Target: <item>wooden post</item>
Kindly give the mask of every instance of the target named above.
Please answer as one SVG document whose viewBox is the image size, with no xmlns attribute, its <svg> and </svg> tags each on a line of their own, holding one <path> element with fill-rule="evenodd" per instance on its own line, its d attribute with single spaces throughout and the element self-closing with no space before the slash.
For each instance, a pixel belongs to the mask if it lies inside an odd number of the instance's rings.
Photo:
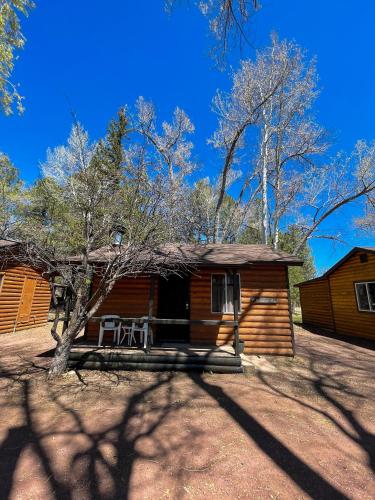
<svg viewBox="0 0 375 500">
<path fill-rule="evenodd" d="M 150 277 L 149 301 L 148 314 L 148 319 L 147 324 L 148 332 L 149 334 L 151 333 L 152 325 L 150 320 L 152 320 L 153 316 L 154 297 L 155 283 L 155 275 L 152 274 Z M 148 349 L 148 345 L 147 343 L 147 347 Z M 148 334 L 148 338 L 150 337 L 149 336 Z"/>
<path fill-rule="evenodd" d="M 289 274 L 289 270 L 288 266 L 285 266 L 286 277 L 286 281 L 288 297 L 289 318 L 291 331 L 292 341 L 292 346 L 293 358 L 295 355 L 295 337 L 294 326 L 292 310 L 291 296 L 290 289 Z"/>
<path fill-rule="evenodd" d="M 233 301 L 234 323 L 234 342 L 235 354 L 237 357 L 240 353 L 239 344 L 239 328 L 238 321 L 239 301 L 238 278 L 237 273 L 235 268 L 233 271 Z"/>
</svg>

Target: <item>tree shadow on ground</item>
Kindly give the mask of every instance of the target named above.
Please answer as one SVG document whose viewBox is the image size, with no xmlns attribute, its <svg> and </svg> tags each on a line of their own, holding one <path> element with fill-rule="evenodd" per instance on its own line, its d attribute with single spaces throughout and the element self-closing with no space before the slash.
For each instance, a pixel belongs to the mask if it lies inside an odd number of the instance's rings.
<svg viewBox="0 0 375 500">
<path fill-rule="evenodd" d="M 343 493 L 338 490 L 299 458 L 295 454 L 245 410 L 218 385 L 207 383 L 202 376 L 196 374 L 191 376 L 196 384 L 200 387 L 220 405 L 257 445 L 273 462 L 293 480 L 296 485 L 313 498 L 326 499 L 344 499 L 348 498 Z"/>
<path fill-rule="evenodd" d="M 285 385 L 284 381 L 291 368 L 291 362 L 280 361 L 278 374 L 257 371 L 257 376 L 263 386 L 279 397 L 292 401 L 307 411 L 317 414 L 333 424 L 337 431 L 347 438 L 360 448 L 367 458 L 369 471 L 375 472 L 375 435 L 365 428 L 358 417 L 357 413 L 359 408 L 366 403 L 375 401 L 375 388 L 373 384 L 374 358 L 371 348 L 366 352 L 356 349 L 359 343 L 346 342 L 338 346 L 340 350 L 340 358 L 334 353 L 335 345 L 330 345 L 330 349 L 326 349 L 321 344 L 303 346 L 304 355 L 299 358 L 300 365 L 293 372 L 294 387 Z"/>
<path fill-rule="evenodd" d="M 352 387 L 350 383 L 346 383 L 346 376 L 352 376 L 353 368 L 352 363 L 346 364 L 342 361 L 338 370 L 335 361 L 328 358 L 323 363 L 310 358 L 308 372 L 295 374 L 296 382 L 311 388 L 314 394 L 320 397 L 325 409 L 306 401 L 301 397 L 291 394 L 281 388 L 280 383 L 268 374 L 260 372 L 256 373 L 260 381 L 274 393 L 281 397 L 286 398 L 311 411 L 321 415 L 334 424 L 337 429 L 361 448 L 368 458 L 369 467 L 375 472 L 375 435 L 366 429 L 355 415 L 357 409 L 355 402 L 372 398 L 370 394 Z M 342 401 L 347 396 L 351 397 L 354 410 Z M 337 411 L 345 425 L 328 410 Z M 334 374 L 330 373 L 331 366 L 335 369 Z M 358 369 L 360 373 L 366 369 L 362 367 Z M 369 377 L 373 376 L 369 372 Z"/>
<path fill-rule="evenodd" d="M 47 403 L 52 404 L 60 421 L 42 426 L 38 420 L 33 399 L 33 376 L 40 375 L 41 368 L 30 365 L 30 371 L 25 373 L 0 369 L 2 378 L 6 385 L 17 387 L 19 403 L 11 398 L 5 405 L 19 405 L 23 424 L 12 426 L 0 447 L 0 479 L 2 486 L 0 498 L 8 499 L 16 482 L 17 467 L 23 452 L 31 448 L 42 470 L 42 477 L 47 478 L 52 497 L 59 499 L 83 498 L 92 499 L 128 499 L 131 491 L 136 464 L 147 462 L 160 464 L 168 460 L 177 460 L 174 497 L 183 498 L 182 487 L 186 465 L 183 450 L 199 455 L 203 451 L 201 447 L 202 430 L 192 426 L 187 437 L 181 434 L 169 435 L 163 432 L 163 425 L 174 420 L 178 427 L 183 425 L 183 411 L 204 393 L 209 396 L 209 404 L 218 404 L 247 435 L 272 461 L 279 470 L 283 472 L 309 497 L 323 499 L 342 499 L 349 498 L 301 459 L 234 399 L 226 388 L 222 388 L 214 378 L 200 374 L 190 374 L 190 379 L 194 382 L 192 390 L 185 394 L 180 394 L 175 385 L 178 375 L 173 373 L 161 373 L 153 376 L 152 380 L 142 381 L 127 395 L 123 395 L 117 412 L 113 413 L 108 421 L 101 415 L 94 416 L 98 422 L 91 422 L 78 410 L 64 399 L 64 390 L 72 390 L 72 385 L 67 385 L 60 391 L 53 387 L 46 387 Z M 353 412 L 342 400 L 341 395 L 345 393 L 355 398 L 364 398 L 368 395 L 345 383 L 345 370 L 353 370 L 353 363 L 348 352 L 347 364 L 343 363 L 331 374 L 328 368 L 338 362 L 332 354 L 327 355 L 322 363 L 321 354 L 312 350 L 305 372 L 293 372 L 292 380 L 312 388 L 314 393 L 339 413 L 350 427 L 351 431 L 329 412 L 283 389 L 272 374 L 257 373 L 263 389 L 301 405 L 308 410 L 322 414 L 334 424 L 339 431 L 359 445 L 367 454 L 370 466 L 374 469 L 374 436 L 363 427 Z M 83 444 L 69 456 L 69 462 L 65 474 L 61 474 L 51 442 L 55 440 L 57 448 L 61 439 L 70 441 L 79 440 Z M 117 377 L 117 385 L 125 384 L 130 380 L 136 383 L 134 373 L 110 374 L 103 372 L 97 376 L 105 391 L 97 394 L 99 399 L 108 391 L 115 390 L 116 383 L 106 383 L 106 379 Z M 77 395 L 79 400 L 81 390 L 92 388 L 93 383 L 77 372 L 80 379 Z M 143 482 L 157 481 L 156 477 L 144 475 Z M 246 382 L 246 390 L 251 390 L 251 383 Z M 281 377 L 288 375 L 279 372 Z"/>
<path fill-rule="evenodd" d="M 80 497 L 91 499 L 125 499 L 129 497 L 130 484 L 133 468 L 137 461 L 161 462 L 168 456 L 173 456 L 174 451 L 187 447 L 195 453 L 199 453 L 200 429 L 190 428 L 188 437 L 167 436 L 158 431 L 169 418 L 178 419 L 180 411 L 188 406 L 196 395 L 193 393 L 177 400 L 173 383 L 175 373 L 156 375 L 153 382 L 136 390 L 124 400 L 112 422 L 100 424 L 102 416 L 98 414 L 96 423 L 88 422 L 72 406 L 63 402 L 61 395 L 52 390 L 48 390 L 48 403 L 55 404 L 55 416 L 60 415 L 61 420 L 58 425 L 43 426 L 34 415 L 36 410 L 32 392 L 32 382 L 22 374 L 7 374 L 3 368 L 0 377 L 14 390 L 13 383 L 17 386 L 23 420 L 23 424 L 10 428 L 7 435 L 0 446 L 0 463 L 1 499 L 8 499 L 15 485 L 17 468 L 22 454 L 31 450 L 34 456 L 33 466 L 40 465 L 39 475 L 48 482 L 51 497 L 59 499 L 68 499 Z M 78 439 L 85 444 L 70 456 L 70 464 L 63 475 L 56 462 L 55 450 L 51 450 L 51 440 L 55 441 L 55 449 L 61 439 L 73 441 Z M 176 484 L 182 483 L 184 464 L 180 457 L 179 474 Z M 125 381 L 120 376 L 119 384 Z M 62 423 L 68 420 L 69 426 Z M 142 445 L 147 440 L 147 447 Z"/>
</svg>

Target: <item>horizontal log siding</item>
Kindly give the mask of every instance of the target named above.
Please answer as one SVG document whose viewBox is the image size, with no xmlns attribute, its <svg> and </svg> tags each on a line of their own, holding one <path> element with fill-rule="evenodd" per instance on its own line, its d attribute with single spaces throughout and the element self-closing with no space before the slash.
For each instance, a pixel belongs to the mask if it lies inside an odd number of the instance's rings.
<svg viewBox="0 0 375 500">
<path fill-rule="evenodd" d="M 245 341 L 245 353 L 252 354 L 278 354 L 293 355 L 292 334 L 289 313 L 287 282 L 287 270 L 284 266 L 268 265 L 254 265 L 239 270 L 241 285 L 241 305 L 239 313 L 239 334 L 241 339 Z M 201 269 L 191 279 L 191 293 L 190 316 L 191 320 L 212 319 L 233 320 L 233 314 L 219 314 L 211 312 L 211 274 L 223 272 L 226 270 Z M 211 327 L 196 325 L 191 325 L 191 331 L 190 335 L 192 343 L 216 344 L 221 345 L 233 342 L 233 327 L 219 326 Z M 251 302 L 251 296 L 278 298 L 278 304 L 255 304 Z"/>
<path fill-rule="evenodd" d="M 17 324 L 16 330 L 20 330 L 31 327 L 43 325 L 47 322 L 51 298 L 49 285 L 47 280 L 41 276 L 39 271 L 26 266 L 9 264 L 7 268 L 0 270 L 0 274 L 4 274 L 3 284 L 0 293 L 0 334 L 5 333 L 12 332 L 14 328 L 15 322 L 17 320 L 24 282 L 26 277 L 36 279 L 36 284 L 29 321 L 24 321 Z"/>
<path fill-rule="evenodd" d="M 149 277 L 142 276 L 137 278 L 125 278 L 116 283 L 110 295 L 105 299 L 103 303 L 95 314 L 95 316 L 109 315 L 111 314 L 118 315 L 122 317 L 139 317 L 148 315 L 150 281 Z M 87 327 L 86 332 L 88 340 L 97 341 L 99 330 L 99 322 L 90 321 Z M 157 297 L 158 293 L 157 286 L 157 279 L 155 280 L 154 301 L 154 310 L 153 314 L 155 315 L 157 310 Z M 94 279 L 93 292 L 94 292 L 98 283 Z"/>
<path fill-rule="evenodd" d="M 371 339 L 375 339 L 375 313 L 358 311 L 356 300 L 355 291 L 353 282 L 362 281 L 375 281 L 375 255 L 368 253 L 368 262 L 364 263 L 360 262 L 359 253 L 355 254 L 345 262 L 329 276 L 331 287 L 332 302 L 337 333 Z"/>
<path fill-rule="evenodd" d="M 334 330 L 334 325 L 330 300 L 329 289 L 329 284 L 327 279 L 323 279 L 318 281 L 307 284 L 300 287 L 300 297 L 303 323 L 321 327 L 331 330 Z"/>
</svg>

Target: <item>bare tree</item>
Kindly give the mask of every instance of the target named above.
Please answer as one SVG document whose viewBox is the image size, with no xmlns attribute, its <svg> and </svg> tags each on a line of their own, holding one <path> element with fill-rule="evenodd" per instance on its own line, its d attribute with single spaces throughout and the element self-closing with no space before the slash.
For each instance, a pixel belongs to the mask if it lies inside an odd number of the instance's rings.
<svg viewBox="0 0 375 500">
<path fill-rule="evenodd" d="M 246 133 L 251 129 L 266 123 L 268 125 L 263 127 L 261 143 L 262 155 L 264 159 L 262 181 L 262 185 L 267 184 L 268 152 L 267 147 L 271 134 L 266 117 L 272 112 L 272 105 L 274 97 L 280 92 L 291 71 L 290 52 L 295 50 L 295 46 L 285 41 L 278 42 L 277 38 L 273 37 L 271 46 L 257 52 L 255 61 L 247 60 L 242 62 L 240 69 L 234 74 L 232 90 L 229 94 L 218 92 L 214 99 L 214 108 L 219 118 L 219 126 L 210 142 L 223 154 L 223 166 L 221 170 L 221 182 L 215 216 L 215 241 L 220 241 L 220 212 L 227 186 L 228 176 L 238 159 L 238 153 L 246 145 Z M 266 191 L 264 188 L 262 194 L 265 206 Z M 246 174 L 244 188 L 248 185 L 248 176 Z"/>
<path fill-rule="evenodd" d="M 187 198 L 186 194 L 191 189 L 188 183 L 189 176 L 195 170 L 196 165 L 192 157 L 193 144 L 188 137 L 194 133 L 195 127 L 185 112 L 176 106 L 171 122 L 164 121 L 159 125 L 155 108 L 153 104 L 140 97 L 136 103 L 136 113 L 133 126 L 136 135 L 135 139 L 142 139 L 141 143 L 143 148 L 143 157 L 145 162 L 153 167 L 163 178 L 169 194 L 165 202 L 165 208 L 169 214 L 169 218 L 178 218 L 174 221 L 170 221 L 173 227 L 179 227 L 182 231 L 174 236 L 181 241 L 185 240 L 187 231 L 180 222 L 187 210 L 186 204 Z"/>
<path fill-rule="evenodd" d="M 367 233 L 371 236 L 375 236 L 375 194 L 371 195 L 371 194 L 367 196 L 367 202 L 365 206 L 365 211 L 363 216 L 356 219 L 356 223 L 357 227 Z"/>
<path fill-rule="evenodd" d="M 171 123 L 163 122 L 161 126 L 162 132 L 158 132 L 156 111 L 154 105 L 150 102 L 145 101 L 144 97 L 139 97 L 136 103 L 137 115 L 135 125 L 136 130 L 142 135 L 152 147 L 154 153 L 153 157 L 154 161 L 158 164 L 160 171 L 167 170 L 167 174 L 171 182 L 178 182 L 182 180 L 194 170 L 195 165 L 191 159 L 191 152 L 193 147 L 193 143 L 187 139 L 187 135 L 192 134 L 195 130 L 194 126 L 184 111 L 177 107 L 174 112 L 173 118 Z"/>
<path fill-rule="evenodd" d="M 367 196 L 369 208 L 374 179 L 372 156 L 372 146 L 359 141 L 353 154 L 348 157 L 340 156 L 327 166 L 320 166 L 320 158 L 328 149 L 327 132 L 316 123 L 312 114 L 312 108 L 318 93 L 315 60 L 308 61 L 303 50 L 294 43 L 280 40 L 273 34 L 271 46 L 257 54 L 255 61 L 243 61 L 239 71 L 234 75 L 232 88 L 229 94 L 218 92 L 214 100 L 214 106 L 219 118 L 219 126 L 210 142 L 221 152 L 223 159 L 217 191 L 215 195 L 216 205 L 213 217 L 213 242 L 225 241 L 229 234 L 237 234 L 230 229 L 231 220 L 236 227 L 240 212 L 251 217 L 251 212 L 258 210 L 260 197 L 261 214 L 259 222 L 263 243 L 272 243 L 278 249 L 281 229 L 285 233 L 290 225 L 297 225 L 300 240 L 296 245 L 296 251 L 300 250 L 312 236 L 317 235 L 321 223 L 342 205 Z M 224 200 L 234 178 L 237 194 L 233 209 L 238 210 L 237 215 L 222 220 Z M 252 163 L 246 154 L 253 143 L 258 151 Z"/>
<path fill-rule="evenodd" d="M 272 38 L 272 48 L 270 54 L 270 61 L 271 71 L 281 72 L 277 69 L 280 65 L 286 69 L 282 72 L 283 78 L 277 90 L 263 106 L 260 127 L 260 136 L 257 159 L 257 167 L 259 174 L 262 196 L 262 219 L 261 223 L 263 243 L 269 244 L 270 239 L 276 249 L 278 246 L 280 220 L 297 195 L 301 187 L 300 171 L 307 167 L 315 155 L 323 153 L 327 148 L 324 131 L 307 115 L 318 93 L 316 83 L 317 79 L 314 60 L 306 62 L 304 53 L 299 46 L 294 43 L 283 41 L 279 42 L 278 37 L 274 34 Z M 272 225 L 268 224 L 271 218 Z"/>
<path fill-rule="evenodd" d="M 296 224 L 301 236 L 294 249 L 297 254 L 303 246 L 316 232 L 324 221 L 335 212 L 345 205 L 360 199 L 367 199 L 371 201 L 375 192 L 375 141 L 369 144 L 364 141 L 357 141 L 354 150 L 349 156 L 341 153 L 336 156 L 330 164 L 320 167 L 316 166 L 305 173 L 302 186 L 301 201 Z M 332 239 L 333 235 L 320 234 L 319 237 L 327 237 Z"/>
<path fill-rule="evenodd" d="M 186 208 L 181 215 L 184 219 L 185 235 L 185 240 L 202 243 L 211 243 L 215 241 L 215 231 L 214 226 L 217 203 L 220 191 L 221 182 L 220 178 L 212 183 L 208 177 L 200 180 L 189 190 L 186 200 Z M 220 213 L 220 239 L 222 243 L 231 243 L 235 242 L 252 216 L 253 205 L 257 192 L 252 192 L 244 202 L 243 197 L 248 188 L 248 183 L 244 182 L 241 192 L 235 197 L 225 194 L 223 200 Z M 227 188 L 238 179 L 235 171 L 227 183 Z"/>
<path fill-rule="evenodd" d="M 58 311 L 51 333 L 56 342 L 56 350 L 49 372 L 50 376 L 56 376 L 65 371 L 72 342 L 94 315 L 117 281 L 125 277 L 157 272 L 163 274 L 176 270 L 183 262 L 173 255 L 155 250 L 163 243 L 173 241 L 176 228 L 172 226 L 165 203 L 169 195 L 169 186 L 162 174 L 143 161 L 142 148 L 133 147 L 125 151 L 122 142 L 128 132 L 126 114 L 121 110 L 117 121 L 111 122 L 106 138 L 95 144 L 90 143 L 87 133 L 79 124 L 74 124 L 67 146 L 62 146 L 48 152 L 47 161 L 43 166 L 44 179 L 38 189 L 45 192 L 43 196 L 38 196 L 29 210 L 31 216 L 25 219 L 23 229 L 24 233 L 26 258 L 43 268 L 51 275 L 58 275 L 60 280 L 72 291 L 73 304 L 69 327 L 60 335 L 57 330 L 59 315 Z M 122 227 L 123 239 L 113 246 L 113 230 Z M 90 295 L 89 290 L 95 278 L 95 292 Z M 76 257 L 71 256 L 72 249 L 76 250 Z"/>
<path fill-rule="evenodd" d="M 272 148 L 272 158 L 270 182 L 273 193 L 273 206 L 270 212 L 271 223 L 270 234 L 273 245 L 276 250 L 279 246 L 280 232 L 280 223 L 283 217 L 291 214 L 298 200 L 299 195 L 303 188 L 304 177 L 303 172 L 311 167 L 313 160 L 316 155 L 321 155 L 327 148 L 327 143 L 325 140 L 325 133 L 323 129 L 312 122 L 303 120 L 293 125 L 284 128 L 282 124 L 277 128 L 277 132 L 275 138 L 275 144 Z"/>
<path fill-rule="evenodd" d="M 241 46 L 245 43 L 249 44 L 247 33 L 247 26 L 251 18 L 261 7 L 259 0 L 204 0 L 196 2 L 202 14 L 208 19 L 210 31 L 214 36 L 217 42 L 213 49 L 213 56 L 217 59 L 218 63 L 222 64 L 229 49 L 232 44 L 238 44 Z M 169 9 L 178 2 L 176 0 L 165 0 L 165 4 Z"/>
</svg>

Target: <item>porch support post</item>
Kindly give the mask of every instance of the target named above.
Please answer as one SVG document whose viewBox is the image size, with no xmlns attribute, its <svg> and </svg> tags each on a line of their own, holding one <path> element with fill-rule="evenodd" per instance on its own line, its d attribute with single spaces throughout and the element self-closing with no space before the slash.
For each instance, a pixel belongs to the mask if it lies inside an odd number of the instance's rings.
<svg viewBox="0 0 375 500">
<path fill-rule="evenodd" d="M 235 268 L 233 271 L 233 301 L 234 323 L 234 342 L 235 354 L 237 357 L 240 353 L 239 344 L 239 331 L 238 320 L 239 302 L 238 275 Z"/>
<path fill-rule="evenodd" d="M 150 321 L 152 319 L 153 315 L 154 298 L 155 282 L 155 276 L 153 273 L 150 277 L 149 301 L 148 306 L 148 321 L 147 325 L 148 331 L 150 334 L 152 330 L 152 325 Z M 149 334 L 148 337 L 149 339 Z"/>
</svg>

